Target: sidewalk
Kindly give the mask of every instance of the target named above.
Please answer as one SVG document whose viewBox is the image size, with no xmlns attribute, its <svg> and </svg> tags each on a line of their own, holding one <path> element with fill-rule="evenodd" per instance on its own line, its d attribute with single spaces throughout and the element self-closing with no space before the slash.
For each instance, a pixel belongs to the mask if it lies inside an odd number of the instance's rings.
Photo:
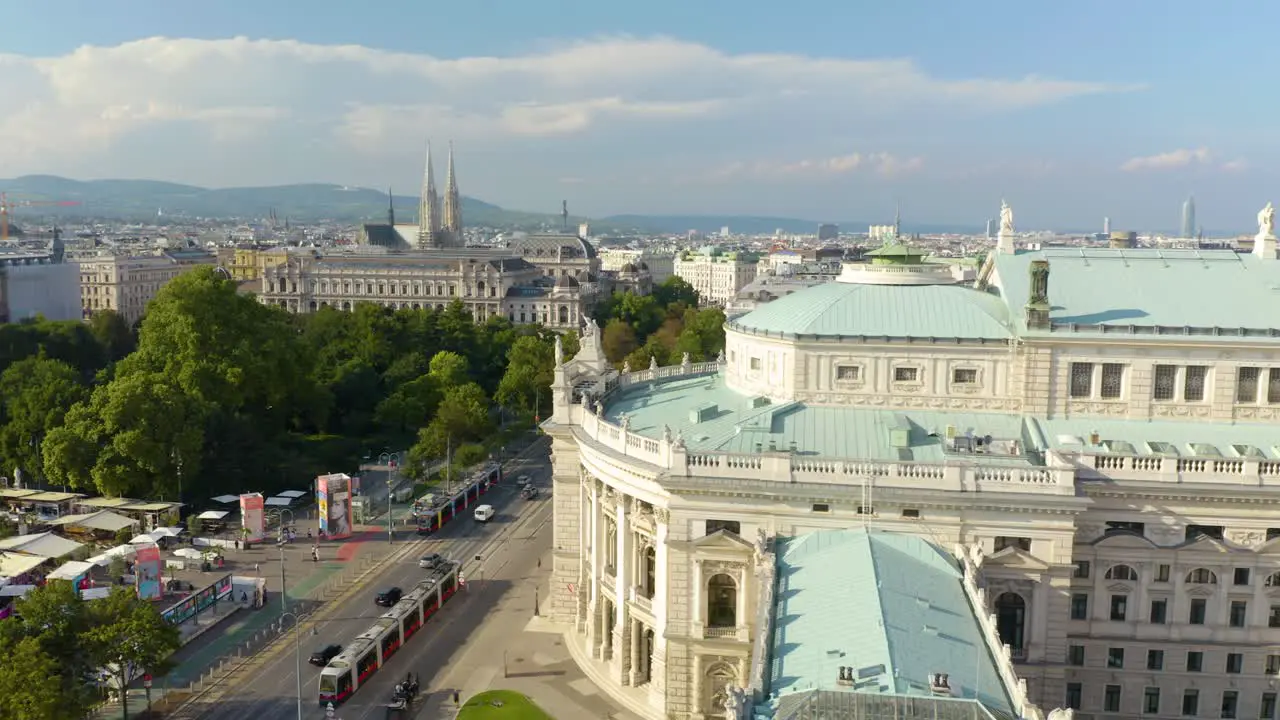
<svg viewBox="0 0 1280 720">
<path fill-rule="evenodd" d="M 200 625 L 196 626 L 190 621 L 179 627 L 191 640 L 174 655 L 175 666 L 166 676 L 154 678 L 151 694 L 153 705 L 169 692 L 186 689 L 226 658 L 255 649 L 274 635 L 265 631 L 272 625 L 279 622 L 283 611 L 281 605 L 280 551 L 273 543 L 244 550 L 226 550 L 226 556 L 238 566 L 236 574 L 254 575 L 253 564 L 267 583 L 267 603 L 260 609 L 240 609 L 239 603 L 219 603 L 218 618 L 209 617 L 210 610 L 199 616 Z M 385 531 L 358 532 L 346 540 L 321 543 L 321 562 L 311 560 L 310 545 L 302 538 L 284 547 L 288 610 L 292 612 L 319 605 L 328 582 L 345 574 L 353 573 L 401 548 L 403 536 L 394 545 L 386 543 Z M 139 680 L 129 690 L 130 717 L 145 711 L 146 692 Z M 118 720 L 124 716 L 120 703 L 111 703 L 93 716 L 105 720 Z M 218 575 L 209 573 L 210 581 Z"/>
</svg>

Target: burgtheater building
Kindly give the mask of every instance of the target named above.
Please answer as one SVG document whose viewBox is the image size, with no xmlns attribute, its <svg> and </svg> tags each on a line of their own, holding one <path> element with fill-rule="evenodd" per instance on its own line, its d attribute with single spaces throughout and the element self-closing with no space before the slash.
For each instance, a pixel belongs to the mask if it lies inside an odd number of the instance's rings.
<svg viewBox="0 0 1280 720">
<path fill-rule="evenodd" d="M 598 330 L 589 327 L 577 357 L 557 359 L 554 414 L 543 427 L 553 439 L 555 529 L 551 611 L 577 661 L 595 682 L 634 712 L 650 718 L 1041 717 L 1041 708 L 1072 708 L 1083 717 L 1275 718 L 1280 668 L 1280 263 L 1270 252 L 1127 249 L 1016 249 L 1002 238 L 973 283 L 957 284 L 950 270 L 895 240 L 829 282 L 782 298 L 729 322 L 720 359 L 620 374 L 604 360 Z"/>
</svg>

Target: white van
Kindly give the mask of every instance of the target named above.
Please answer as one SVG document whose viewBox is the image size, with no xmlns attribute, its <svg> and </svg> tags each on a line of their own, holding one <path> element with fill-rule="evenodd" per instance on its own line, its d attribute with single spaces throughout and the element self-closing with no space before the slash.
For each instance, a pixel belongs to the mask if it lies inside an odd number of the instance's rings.
<svg viewBox="0 0 1280 720">
<path fill-rule="evenodd" d="M 496 513 L 494 508 L 490 505 L 486 505 L 477 506 L 474 511 L 474 519 L 479 522 L 486 522 L 495 516 Z"/>
</svg>

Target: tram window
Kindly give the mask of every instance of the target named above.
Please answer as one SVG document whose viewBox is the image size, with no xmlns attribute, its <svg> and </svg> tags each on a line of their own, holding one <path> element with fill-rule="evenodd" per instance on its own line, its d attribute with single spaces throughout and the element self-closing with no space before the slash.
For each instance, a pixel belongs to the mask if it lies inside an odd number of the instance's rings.
<svg viewBox="0 0 1280 720">
<path fill-rule="evenodd" d="M 337 693 L 339 697 L 343 697 L 351 692 L 352 684 L 351 674 L 348 670 L 340 676 L 338 680 L 338 686 Z"/>
<path fill-rule="evenodd" d="M 398 638 L 397 634 L 393 632 L 384 637 L 381 644 L 383 656 L 384 658 L 391 654 L 398 647 Z"/>
<path fill-rule="evenodd" d="M 362 680 L 370 674 L 376 669 L 378 660 L 377 655 L 374 649 L 370 649 L 357 663 L 357 672 Z"/>
<path fill-rule="evenodd" d="M 337 688 L 337 677 L 333 675 L 327 675 L 321 674 L 319 687 L 320 693 L 331 694 L 336 694 Z"/>
<path fill-rule="evenodd" d="M 442 588 L 442 594 L 448 594 L 450 593 L 455 589 L 456 575 L 451 575 L 445 578 Z"/>
</svg>

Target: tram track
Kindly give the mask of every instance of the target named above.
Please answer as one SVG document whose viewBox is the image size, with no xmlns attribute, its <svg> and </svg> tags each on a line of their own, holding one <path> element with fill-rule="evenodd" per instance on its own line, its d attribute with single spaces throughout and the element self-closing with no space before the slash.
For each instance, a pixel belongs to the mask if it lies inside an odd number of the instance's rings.
<svg viewBox="0 0 1280 720">
<path fill-rule="evenodd" d="M 374 606 L 371 597 L 360 597 L 386 585 L 412 589 L 424 572 L 416 566 L 419 555 L 435 552 L 460 563 L 466 586 L 436 614 L 485 594 L 486 575 L 493 576 L 510 561 L 505 558 L 491 567 L 485 566 L 509 543 L 534 537 L 549 521 L 551 504 L 549 499 L 529 502 L 520 500 L 514 482 L 505 481 L 486 494 L 487 501 L 500 510 L 499 522 L 480 525 L 469 518 L 457 518 L 429 538 L 409 542 L 397 554 L 366 572 L 345 591 L 302 622 L 303 650 L 308 655 L 316 644 L 348 643 L 387 610 Z M 214 689 L 194 698 L 171 717 L 187 720 L 265 720 L 296 717 L 296 661 L 285 653 L 295 649 L 291 630 L 278 636 L 271 646 L 241 664 Z M 402 675 L 412 661 L 396 661 L 399 656 L 421 657 L 439 644 L 441 634 L 431 632 L 434 615 L 415 639 L 386 661 L 388 665 L 370 678 L 339 716 L 345 718 L 371 701 L 380 712 L 385 699 L 376 690 L 394 675 Z M 303 717 L 324 717 L 317 698 L 319 668 L 303 665 Z M 506 473 L 509 478 L 526 472 L 550 475 L 549 463 L 543 458 L 517 460 Z M 540 441 L 529 449 L 545 445 Z"/>
</svg>

